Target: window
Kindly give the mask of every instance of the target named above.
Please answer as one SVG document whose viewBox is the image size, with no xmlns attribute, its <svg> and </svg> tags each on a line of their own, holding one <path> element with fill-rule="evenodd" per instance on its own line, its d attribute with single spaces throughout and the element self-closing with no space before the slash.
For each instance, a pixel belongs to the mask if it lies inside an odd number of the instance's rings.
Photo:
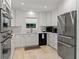
<svg viewBox="0 0 79 59">
<path fill-rule="evenodd" d="M 36 24 L 31 23 L 27 23 L 26 26 L 26 28 L 36 28 Z"/>
<path fill-rule="evenodd" d="M 36 21 L 39 21 L 35 18 L 27 18 L 26 21 L 26 28 L 37 28 L 37 24 L 38 22 Z"/>
</svg>

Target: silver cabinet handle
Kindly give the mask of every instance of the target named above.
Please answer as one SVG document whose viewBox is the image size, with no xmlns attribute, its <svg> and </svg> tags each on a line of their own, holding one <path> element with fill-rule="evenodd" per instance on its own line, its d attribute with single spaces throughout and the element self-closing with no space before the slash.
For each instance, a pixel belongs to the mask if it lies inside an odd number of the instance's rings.
<svg viewBox="0 0 79 59">
<path fill-rule="evenodd" d="M 59 41 L 58 43 L 59 43 L 65 46 L 70 48 L 74 46 L 72 46 L 70 45 Z"/>
<path fill-rule="evenodd" d="M 74 39 L 73 38 L 61 35 L 57 35 L 59 36 L 70 39 Z"/>
</svg>

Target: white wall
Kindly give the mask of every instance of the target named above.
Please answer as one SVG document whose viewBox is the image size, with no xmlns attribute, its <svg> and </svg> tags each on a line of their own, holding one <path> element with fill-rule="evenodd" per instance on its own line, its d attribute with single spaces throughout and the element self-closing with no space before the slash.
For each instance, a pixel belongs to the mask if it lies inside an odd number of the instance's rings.
<svg viewBox="0 0 79 59">
<path fill-rule="evenodd" d="M 58 9 L 58 15 L 68 12 L 74 10 L 76 10 L 76 0 L 66 0 L 62 3 L 61 3 L 60 7 Z"/>
</svg>

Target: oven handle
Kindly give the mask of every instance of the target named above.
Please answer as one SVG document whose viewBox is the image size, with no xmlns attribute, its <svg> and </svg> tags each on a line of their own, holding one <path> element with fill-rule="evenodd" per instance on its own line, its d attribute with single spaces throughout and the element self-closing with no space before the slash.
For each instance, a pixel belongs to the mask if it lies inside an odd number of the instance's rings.
<svg viewBox="0 0 79 59">
<path fill-rule="evenodd" d="M 13 35 L 11 35 L 11 36 L 7 38 L 3 41 L 0 43 L 3 43 L 9 39 L 10 37 L 11 39 Z"/>
<path fill-rule="evenodd" d="M 74 46 L 64 43 L 59 41 L 58 43 L 59 43 L 67 47 L 72 48 Z"/>
</svg>

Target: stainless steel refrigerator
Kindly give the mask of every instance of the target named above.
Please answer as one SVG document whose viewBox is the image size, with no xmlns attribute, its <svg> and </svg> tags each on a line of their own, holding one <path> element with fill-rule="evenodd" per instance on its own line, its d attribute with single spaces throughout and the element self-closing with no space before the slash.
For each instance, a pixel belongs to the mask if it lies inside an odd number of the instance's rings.
<svg viewBox="0 0 79 59">
<path fill-rule="evenodd" d="M 76 29 L 77 25 L 76 27 L 77 21 L 77 11 L 73 11 L 66 13 L 59 16 L 58 17 L 58 52 L 59 56 L 60 56 L 64 59 L 76 59 Z"/>
</svg>

